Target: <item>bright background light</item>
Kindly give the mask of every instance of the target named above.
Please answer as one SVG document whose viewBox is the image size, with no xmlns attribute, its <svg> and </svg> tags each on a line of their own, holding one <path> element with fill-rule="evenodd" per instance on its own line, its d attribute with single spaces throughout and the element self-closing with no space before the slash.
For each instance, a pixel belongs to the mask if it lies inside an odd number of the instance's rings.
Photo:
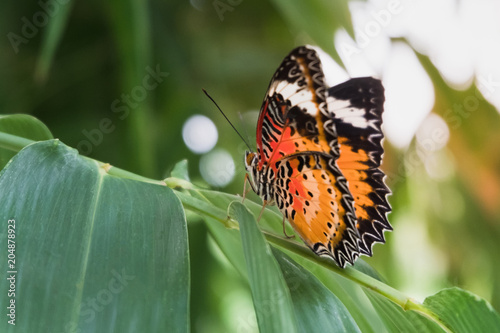
<svg viewBox="0 0 500 333">
<path fill-rule="evenodd" d="M 500 42 L 497 37 L 500 32 L 500 2 L 489 0 L 465 0 L 458 2 L 451 0 L 434 1 L 428 0 L 413 1 L 409 0 L 374 0 L 366 2 L 352 2 L 350 5 L 356 40 L 352 39 L 345 31 L 338 31 L 335 36 L 335 45 L 346 67 L 348 75 L 342 68 L 324 54 L 320 53 L 327 78 L 328 84 L 333 85 L 343 82 L 349 77 L 372 76 L 382 79 L 386 90 L 386 99 L 384 117 L 384 129 L 387 138 L 394 147 L 403 148 L 408 146 L 422 122 L 430 112 L 434 102 L 434 93 L 431 81 L 411 49 L 404 43 L 391 43 L 390 38 L 404 37 L 421 53 L 428 55 L 447 83 L 458 89 L 466 89 L 474 80 L 480 90 L 490 102 L 500 109 L 500 88 L 494 86 L 500 79 Z"/>
<path fill-rule="evenodd" d="M 184 141 L 188 148 L 195 153 L 202 154 L 211 150 L 217 142 L 218 138 L 218 132 L 216 126 L 208 117 L 201 115 L 193 115 L 184 123 L 182 133 Z"/>
<path fill-rule="evenodd" d="M 221 187 L 225 186 L 231 182 L 235 174 L 235 163 L 230 153 L 224 149 L 218 148 L 202 156 L 199 163 L 200 171 L 203 178 L 212 186 Z"/>
</svg>

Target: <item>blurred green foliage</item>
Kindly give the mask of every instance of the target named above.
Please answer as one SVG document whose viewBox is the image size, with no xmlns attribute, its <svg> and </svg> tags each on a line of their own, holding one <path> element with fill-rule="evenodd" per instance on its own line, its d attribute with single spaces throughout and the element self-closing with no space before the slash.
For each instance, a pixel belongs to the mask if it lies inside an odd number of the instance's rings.
<svg viewBox="0 0 500 333">
<path fill-rule="evenodd" d="M 145 176 L 162 179 L 178 160 L 188 159 L 192 181 L 203 184 L 198 168 L 200 156 L 189 151 L 182 142 L 182 125 L 189 116 L 196 113 L 206 115 L 214 120 L 219 130 L 219 146 L 229 150 L 236 162 L 236 179 L 223 191 L 241 193 L 243 183 L 242 146 L 232 130 L 202 93 L 201 88 L 206 88 L 238 127 L 253 133 L 255 123 L 238 123 L 237 111 L 258 110 L 272 73 L 287 52 L 297 45 L 307 43 L 319 45 L 338 60 L 333 44 L 327 44 L 332 32 L 321 30 L 342 27 L 353 34 L 346 1 L 339 1 L 333 6 L 326 5 L 326 1 L 316 0 L 302 9 L 299 2 L 203 1 L 84 1 L 53 4 L 54 19 L 33 29 L 26 28 L 26 21 L 33 22 L 44 10 L 38 2 L 9 2 L 4 4 L 0 19 L 0 30 L 4 36 L 0 45 L 0 109 L 2 113 L 27 113 L 41 119 L 58 139 L 93 158 Z M 396 231 L 387 235 L 387 245 L 375 247 L 375 257 L 367 259 L 396 288 L 419 282 L 431 293 L 447 286 L 461 286 L 489 300 L 496 309 L 500 309 L 500 266 L 496 255 L 500 252 L 500 155 L 498 151 L 500 120 L 497 110 L 483 98 L 474 86 L 462 91 L 450 88 L 427 57 L 419 54 L 419 59 L 432 80 L 436 96 L 434 111 L 447 121 L 451 133 L 448 145 L 442 152 L 454 171 L 451 178 L 436 180 L 428 176 L 418 153 L 418 143 L 414 141 L 407 151 L 396 150 L 387 143 L 384 166 L 394 195 L 389 199 L 394 208 L 390 220 Z M 194 216 L 188 216 L 192 275 L 207 277 L 192 281 L 192 293 L 201 301 L 192 303 L 192 329 L 196 330 L 203 325 L 214 331 L 223 331 L 231 327 L 230 307 L 235 305 L 222 295 L 230 294 L 242 296 L 239 305 L 249 298 L 248 286 L 221 254 L 208 235 L 207 227 Z M 158 83 L 139 100 L 127 102 L 128 96 L 147 86 L 143 79 L 153 72 L 164 73 L 148 84 Z M 474 95 L 479 101 L 474 112 L 465 116 L 451 107 Z M 412 223 L 425 233 L 427 242 L 411 248 L 416 243 L 394 239 L 399 236 L 412 237 Z M 411 281 L 411 267 L 435 272 L 429 280 Z M 307 24 L 313 14 L 319 12 L 332 19 L 328 24 Z M 400 263 L 407 250 L 421 255 L 418 262 Z M 11 33 L 22 36 L 14 48 Z M 222 2 L 228 7 L 215 7 Z"/>
</svg>

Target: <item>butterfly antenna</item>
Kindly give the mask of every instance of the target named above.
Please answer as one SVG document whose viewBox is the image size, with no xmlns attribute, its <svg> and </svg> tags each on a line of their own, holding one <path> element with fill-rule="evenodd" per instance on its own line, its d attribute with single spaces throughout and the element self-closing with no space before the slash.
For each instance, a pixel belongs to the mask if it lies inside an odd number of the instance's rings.
<svg viewBox="0 0 500 333">
<path fill-rule="evenodd" d="M 231 122 L 218 105 L 214 100 L 207 92 L 206 90 L 202 88 L 203 91 L 208 98 L 213 102 L 220 112 L 231 126 L 240 137 L 247 146 L 248 147 L 251 152 L 252 150 L 252 149 L 248 143 L 239 132 Z"/>
<path fill-rule="evenodd" d="M 240 123 L 243 124 L 243 130 L 244 135 L 247 139 L 247 142 L 251 141 L 250 137 L 247 130 L 247 127 L 245 126 L 244 125 L 245 124 L 242 113 L 240 112 L 238 112 L 238 116 L 240 120 Z"/>
</svg>

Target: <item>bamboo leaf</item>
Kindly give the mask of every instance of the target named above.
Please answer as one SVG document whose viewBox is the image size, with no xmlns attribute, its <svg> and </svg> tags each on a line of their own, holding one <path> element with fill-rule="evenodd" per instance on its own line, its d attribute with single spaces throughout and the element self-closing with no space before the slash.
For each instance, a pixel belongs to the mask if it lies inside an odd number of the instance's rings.
<svg viewBox="0 0 500 333">
<path fill-rule="evenodd" d="M 152 53 L 153 53 L 150 28 L 151 22 L 151 16 L 149 12 L 149 5 L 147 1 L 141 1 L 129 0 L 125 1 L 113 0 L 105 3 L 108 10 L 108 17 L 117 51 L 121 56 L 118 64 L 121 76 L 120 80 L 121 84 L 120 90 L 127 93 L 136 87 L 142 87 L 145 78 L 150 76 L 149 72 L 154 71 L 163 67 L 152 62 Z M 149 175 L 156 174 L 153 130 L 155 123 L 150 98 L 146 98 L 135 104 L 134 111 L 127 116 L 126 122 L 129 128 L 130 139 L 129 143 L 131 155 L 135 157 L 133 161 L 136 169 L 141 170 L 143 174 Z M 147 94 L 153 94 L 154 90 L 150 89 Z"/>
<path fill-rule="evenodd" d="M 43 123 L 33 116 L 22 114 L 16 114 L 12 115 L 0 115 L 0 132 L 6 133 L 28 139 L 36 141 L 48 140 L 53 138 L 52 134 L 48 128 Z M 0 143 L 0 169 L 2 169 L 7 163 L 17 152 L 21 147 L 18 146 L 14 147 Z"/>
<path fill-rule="evenodd" d="M 321 332 L 361 332 L 356 323 L 342 302 L 322 284 L 318 281 L 316 277 L 303 268 L 285 254 L 280 251 L 273 248 L 273 253 L 281 268 L 291 294 L 297 320 L 301 332 L 312 332 L 316 331 Z"/>
<path fill-rule="evenodd" d="M 41 50 L 35 70 L 35 79 L 40 82 L 44 82 L 46 79 L 54 58 L 55 52 L 64 32 L 68 18 L 71 12 L 73 1 L 51 1 L 53 2 L 48 2 L 46 7 L 50 18 L 48 25 L 43 34 Z"/>
<path fill-rule="evenodd" d="M 32 144 L 22 150 L 0 174 L 0 220 L 4 227 L 8 220 L 15 220 L 16 263 L 16 326 L 8 325 L 6 320 L 1 323 L 0 332 L 71 332 L 76 331 L 115 332 L 148 331 L 189 332 L 189 265 L 186 221 L 181 203 L 170 188 L 111 176 L 95 161 L 79 156 L 77 151 L 66 146 L 56 139 Z M 7 248 L 7 227 L 0 229 L 0 248 Z M 1 279 L 0 286 L 1 295 L 6 295 L 10 285 L 6 279 Z M 0 256 L 0 267 L 7 267 L 7 256 Z M 2 296 L 0 306 L 6 310 L 9 299 Z"/>
<path fill-rule="evenodd" d="M 445 332 L 434 322 L 429 320 L 413 311 L 405 311 L 399 306 L 385 298 L 374 292 L 367 289 L 366 294 L 372 303 L 378 314 L 385 324 L 388 331 L 391 332 L 404 332 L 413 333 L 426 332 L 430 333 L 434 332 L 438 333 Z"/>
<path fill-rule="evenodd" d="M 257 226 L 255 219 L 245 207 L 239 202 L 233 202 L 229 207 L 230 216 L 239 221 L 245 259 L 258 323 L 260 332 L 296 332 L 297 330 L 294 311 L 290 294 L 282 273 L 279 266 L 263 236 Z"/>
<path fill-rule="evenodd" d="M 458 333 L 489 332 L 500 332 L 500 315 L 492 308 L 490 304 L 483 299 L 467 291 L 457 288 L 451 288 L 442 290 L 436 294 L 427 298 L 424 302 L 424 306 L 439 316 L 442 322 L 454 332 Z"/>
<path fill-rule="evenodd" d="M 182 160 L 175 164 L 175 165 L 171 172 L 171 177 L 182 179 L 186 181 L 190 181 L 188 171 L 188 161 L 186 160 Z"/>
<path fill-rule="evenodd" d="M 362 287 L 352 281 L 348 280 L 329 270 L 314 263 L 294 255 L 293 258 L 300 264 L 309 271 L 313 273 L 316 278 L 337 297 L 348 310 L 351 315 L 362 332 L 367 333 L 374 333 L 383 331 L 386 329 L 384 324 L 375 310 L 368 300 Z M 359 259 L 356 264 L 358 266 Z"/>
</svg>

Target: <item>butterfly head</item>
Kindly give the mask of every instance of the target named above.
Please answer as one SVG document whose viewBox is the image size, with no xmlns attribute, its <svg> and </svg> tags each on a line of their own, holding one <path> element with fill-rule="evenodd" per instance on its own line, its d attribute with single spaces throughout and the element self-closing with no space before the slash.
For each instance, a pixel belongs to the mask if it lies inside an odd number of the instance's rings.
<svg viewBox="0 0 500 333">
<path fill-rule="evenodd" d="M 246 151 L 245 158 L 245 168 L 247 172 L 249 175 L 249 181 L 251 186 L 253 190 L 257 193 L 258 189 L 258 187 L 256 183 L 256 174 L 258 162 L 258 155 L 255 153 L 250 151 Z"/>
</svg>

